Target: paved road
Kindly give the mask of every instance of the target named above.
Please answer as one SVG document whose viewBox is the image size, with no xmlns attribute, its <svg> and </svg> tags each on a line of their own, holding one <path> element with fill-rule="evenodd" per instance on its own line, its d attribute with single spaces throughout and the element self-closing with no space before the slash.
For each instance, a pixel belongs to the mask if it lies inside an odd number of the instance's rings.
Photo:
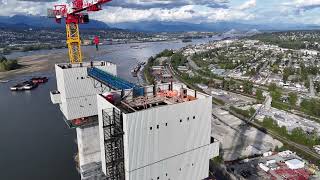
<svg viewBox="0 0 320 180">
<path fill-rule="evenodd" d="M 309 89 L 310 87 L 310 95 L 311 97 L 315 97 L 316 95 L 314 87 L 313 77 L 314 76 L 310 75 L 308 76 L 310 84 L 310 85 Z"/>
</svg>

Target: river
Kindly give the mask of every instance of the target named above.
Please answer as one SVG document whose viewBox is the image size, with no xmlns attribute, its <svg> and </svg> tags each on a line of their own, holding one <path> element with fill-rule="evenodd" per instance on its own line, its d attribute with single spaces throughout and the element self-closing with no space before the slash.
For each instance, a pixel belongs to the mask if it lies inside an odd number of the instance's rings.
<svg viewBox="0 0 320 180">
<path fill-rule="evenodd" d="M 51 104 L 49 95 L 49 91 L 56 89 L 55 72 L 47 72 L 45 73 L 37 73 L 21 76 L 14 79 L 7 83 L 0 83 L 0 163 L 0 180 L 76 180 L 80 179 L 75 167 L 73 158 L 77 150 L 75 130 L 70 130 L 62 119 L 62 114 L 57 106 Z M 177 49 L 185 46 L 191 43 L 173 42 L 154 42 L 150 43 L 110 45 L 101 46 L 100 50 L 108 52 L 102 55 L 95 55 L 95 47 L 91 46 L 83 47 L 88 49 L 92 54 L 92 59 L 97 60 L 104 60 L 112 62 L 118 65 L 118 75 L 121 77 L 133 82 L 137 82 L 137 79 L 132 77 L 130 71 L 139 61 L 145 61 L 150 57 L 166 49 Z M 27 92 L 10 92 L 9 87 L 18 82 L 36 75 L 44 75 L 49 77 L 49 82 L 32 91 Z M 67 50 L 65 49 L 59 49 L 55 50 L 45 50 L 30 52 L 16 52 L 7 57 L 14 58 L 29 55 L 45 54 L 53 51 L 57 53 Z M 197 44 L 207 42 L 210 40 L 218 40 L 218 37 L 211 39 L 198 39 L 193 41 L 192 44 Z M 132 48 L 137 45 L 139 48 Z"/>
</svg>

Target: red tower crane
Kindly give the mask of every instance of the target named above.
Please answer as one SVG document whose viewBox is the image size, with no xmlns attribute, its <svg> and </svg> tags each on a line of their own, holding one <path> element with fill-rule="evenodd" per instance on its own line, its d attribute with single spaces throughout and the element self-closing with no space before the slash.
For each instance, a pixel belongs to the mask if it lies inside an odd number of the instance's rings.
<svg viewBox="0 0 320 180">
<path fill-rule="evenodd" d="M 69 54 L 70 63 L 74 64 L 75 63 L 81 63 L 82 61 L 81 43 L 79 31 L 79 24 L 84 24 L 89 23 L 89 17 L 87 12 L 93 12 L 102 10 L 102 5 L 112 0 L 72 0 L 72 4 L 63 4 L 55 5 L 53 9 L 48 9 L 48 17 L 55 18 L 57 23 L 61 23 L 61 19 L 65 19 L 66 24 L 67 42 Z"/>
</svg>

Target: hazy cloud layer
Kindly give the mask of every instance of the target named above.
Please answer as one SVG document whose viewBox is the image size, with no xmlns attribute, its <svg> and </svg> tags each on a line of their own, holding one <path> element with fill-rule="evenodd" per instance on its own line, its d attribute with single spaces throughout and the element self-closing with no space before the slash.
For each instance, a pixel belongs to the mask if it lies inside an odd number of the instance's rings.
<svg viewBox="0 0 320 180">
<path fill-rule="evenodd" d="M 97 13 L 93 13 L 91 17 L 107 23 L 113 23 L 147 21 L 173 21 L 198 23 L 205 22 L 230 21 L 243 21 L 251 23 L 260 22 L 273 22 L 290 21 L 295 23 L 299 22 L 319 25 L 320 21 L 315 21 L 317 15 L 310 13 L 315 9 L 320 7 L 320 0 L 235 0 L 114 0 L 104 6 L 104 10 Z M 12 16 L 17 14 L 46 15 L 47 8 L 53 7 L 54 4 L 67 2 L 67 0 L 0 0 L 0 8 L 1 6 L 0 16 Z"/>
<path fill-rule="evenodd" d="M 143 21 L 170 21 L 189 22 L 193 23 L 212 22 L 222 21 L 243 20 L 249 20 L 255 17 L 253 14 L 248 13 L 234 9 L 218 8 L 214 8 L 206 6 L 196 5 L 187 5 L 182 7 L 169 9 L 153 8 L 146 10 L 137 9 L 133 9 L 118 7 L 108 7 L 107 9 L 108 13 L 101 12 L 96 15 L 94 15 L 96 19 L 112 23 L 122 22 Z"/>
</svg>

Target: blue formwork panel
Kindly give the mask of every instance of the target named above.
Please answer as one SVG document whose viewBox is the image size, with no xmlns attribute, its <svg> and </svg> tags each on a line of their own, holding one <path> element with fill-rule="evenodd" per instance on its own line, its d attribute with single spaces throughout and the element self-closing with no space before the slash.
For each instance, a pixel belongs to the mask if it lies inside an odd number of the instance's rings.
<svg viewBox="0 0 320 180">
<path fill-rule="evenodd" d="M 100 69 L 93 67 L 87 69 L 88 75 L 93 78 L 106 85 L 112 88 L 113 89 L 119 90 L 126 89 L 133 89 L 133 96 L 137 97 L 138 96 L 143 96 L 144 94 L 144 88 L 137 85 L 133 83 L 131 83 L 125 80 L 108 73 Z"/>
<path fill-rule="evenodd" d="M 133 96 L 135 97 L 144 96 L 144 88 L 142 87 L 136 87 L 134 88 L 133 89 Z"/>
</svg>

